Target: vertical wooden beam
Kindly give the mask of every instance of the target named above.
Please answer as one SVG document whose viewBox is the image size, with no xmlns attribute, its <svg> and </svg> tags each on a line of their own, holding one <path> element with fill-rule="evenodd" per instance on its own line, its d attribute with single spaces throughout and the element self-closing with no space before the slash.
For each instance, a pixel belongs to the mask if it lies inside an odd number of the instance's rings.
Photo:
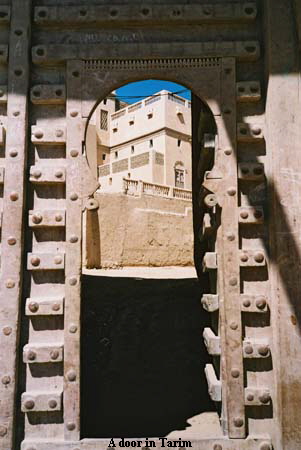
<svg viewBox="0 0 301 450">
<path fill-rule="evenodd" d="M 226 400 L 226 411 L 228 433 L 230 438 L 245 438 L 245 430 L 244 386 L 241 315 L 239 303 L 240 285 L 240 270 L 238 248 L 239 248 L 238 207 L 237 163 L 236 146 L 236 90 L 235 58 L 223 58 L 221 70 L 221 105 L 222 115 L 218 123 L 219 146 L 223 160 L 223 180 L 222 227 L 221 246 L 222 254 L 220 258 L 221 265 L 218 270 L 222 271 L 220 303 L 221 349 L 222 353 L 221 366 L 221 372 L 223 399 Z"/>
<path fill-rule="evenodd" d="M 29 78 L 29 56 L 30 36 L 31 0 L 12 0 L 11 5 L 11 19 L 9 41 L 8 88 L 7 122 L 5 157 L 5 179 L 3 205 L 1 272 L 0 281 L 0 380 L 0 449 L 6 450 L 14 447 L 14 421 L 16 402 L 17 358 L 20 317 L 20 295 L 22 284 L 23 217 L 24 195 L 24 174 L 26 159 L 27 137 L 27 98 Z"/>
<path fill-rule="evenodd" d="M 82 81 L 81 77 L 82 65 L 81 61 L 67 61 L 67 103 L 66 107 L 67 123 L 67 135 L 66 156 L 67 162 L 66 185 L 66 256 L 65 283 L 66 287 L 65 296 L 65 320 L 64 343 L 64 410 L 65 440 L 78 440 L 80 436 L 80 300 L 82 253 L 81 241 L 82 231 L 82 183 L 85 183 L 81 170 L 82 136 L 81 102 L 80 95 L 82 87 Z"/>
</svg>

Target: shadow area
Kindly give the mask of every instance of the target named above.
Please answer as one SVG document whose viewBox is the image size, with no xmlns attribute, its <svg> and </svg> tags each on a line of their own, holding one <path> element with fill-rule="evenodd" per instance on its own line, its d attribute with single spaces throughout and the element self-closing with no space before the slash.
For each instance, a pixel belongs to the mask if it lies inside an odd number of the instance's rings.
<svg viewBox="0 0 301 450">
<path fill-rule="evenodd" d="M 209 398 L 207 384 L 204 374 L 204 366 L 209 361 L 202 337 L 203 328 L 210 323 L 210 319 L 200 306 L 200 287 L 197 279 L 150 279 L 99 277 L 83 275 L 82 295 L 81 380 L 81 422 L 82 438 L 129 437 L 153 437 L 164 436 L 174 430 L 184 429 L 188 426 L 187 419 L 202 412 L 214 410 L 214 405 Z"/>
</svg>

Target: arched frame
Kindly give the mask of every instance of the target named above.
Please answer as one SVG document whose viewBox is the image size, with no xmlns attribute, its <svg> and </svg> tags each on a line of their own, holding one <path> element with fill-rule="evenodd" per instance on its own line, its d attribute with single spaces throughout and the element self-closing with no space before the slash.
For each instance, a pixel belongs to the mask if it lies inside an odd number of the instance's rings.
<svg viewBox="0 0 301 450">
<path fill-rule="evenodd" d="M 65 442 L 78 442 L 81 448 L 88 448 L 80 438 L 80 304 L 81 300 L 80 281 L 82 266 L 81 242 L 73 237 L 82 235 L 82 211 L 87 207 L 94 207 L 91 198 L 96 186 L 84 156 L 80 157 L 85 133 L 81 124 L 87 123 L 100 101 L 115 89 L 126 83 L 146 79 L 164 79 L 184 85 L 209 106 L 217 124 L 218 143 L 215 153 L 215 173 L 203 181 L 206 189 L 215 193 L 222 210 L 222 225 L 218 233 L 217 248 L 218 287 L 220 300 L 219 313 L 219 328 L 221 347 L 221 367 L 220 374 L 207 373 L 209 391 L 216 391 L 222 401 L 222 418 L 225 434 L 230 438 L 235 439 L 235 449 L 250 448 L 243 446 L 246 437 L 241 314 L 238 306 L 239 284 L 238 235 L 237 204 L 236 117 L 236 85 L 235 58 L 200 58 L 140 60 L 75 60 L 67 61 L 67 145 L 66 150 L 68 167 L 66 183 L 67 208 L 66 223 L 66 273 L 64 345 L 64 418 Z M 199 440 L 200 449 L 211 448 L 208 440 Z M 234 367 L 237 371 L 238 377 L 231 376 Z M 92 448 L 102 448 L 100 444 Z"/>
</svg>

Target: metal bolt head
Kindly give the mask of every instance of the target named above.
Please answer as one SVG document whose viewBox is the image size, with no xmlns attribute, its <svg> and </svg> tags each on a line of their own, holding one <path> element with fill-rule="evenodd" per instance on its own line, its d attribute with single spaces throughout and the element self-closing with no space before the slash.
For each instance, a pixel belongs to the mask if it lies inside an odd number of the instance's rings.
<svg viewBox="0 0 301 450">
<path fill-rule="evenodd" d="M 9 155 L 12 157 L 16 157 L 18 155 L 18 151 L 14 149 L 13 149 L 9 151 Z"/>
<path fill-rule="evenodd" d="M 59 352 L 56 348 L 54 351 L 53 349 L 50 353 L 50 356 L 52 360 L 54 360 L 58 359 L 59 355 Z"/>
<path fill-rule="evenodd" d="M 234 196 L 236 193 L 236 189 L 235 187 L 231 187 L 227 189 L 227 192 L 229 196 Z"/>
<path fill-rule="evenodd" d="M 69 279 L 69 283 L 71 286 L 75 286 L 77 283 L 77 278 L 75 277 L 70 277 Z"/>
<path fill-rule="evenodd" d="M 10 384 L 11 380 L 11 377 L 7 375 L 5 376 L 3 376 L 1 381 L 3 385 L 6 385 Z"/>
<path fill-rule="evenodd" d="M 204 198 L 204 202 L 207 207 L 211 208 L 217 205 L 217 199 L 215 195 L 216 194 L 209 194 Z"/>
<path fill-rule="evenodd" d="M 251 402 L 254 401 L 254 394 L 253 393 L 249 393 L 247 396 L 247 400 Z"/>
<path fill-rule="evenodd" d="M 229 285 L 232 286 L 236 286 L 238 282 L 237 278 L 235 277 L 231 277 L 229 280 Z"/>
<path fill-rule="evenodd" d="M 243 306 L 246 307 L 250 307 L 251 305 L 251 301 L 249 299 L 245 299 L 243 302 Z"/>
<path fill-rule="evenodd" d="M 68 381 L 72 382 L 76 380 L 76 374 L 75 370 L 72 369 L 67 372 L 67 377 Z"/>
<path fill-rule="evenodd" d="M 34 408 L 35 404 L 34 400 L 30 399 L 29 399 L 25 401 L 24 405 L 26 409 L 30 410 Z"/>
<path fill-rule="evenodd" d="M 19 197 L 18 193 L 14 191 L 10 193 L 10 197 L 11 201 L 17 201 Z"/>
<path fill-rule="evenodd" d="M 0 436 L 3 437 L 7 434 L 7 430 L 8 431 L 6 426 L 2 425 L 0 425 Z"/>
<path fill-rule="evenodd" d="M 55 177 L 58 178 L 62 178 L 63 176 L 63 171 L 59 170 L 55 172 Z"/>
<path fill-rule="evenodd" d="M 36 130 L 34 134 L 35 138 L 40 139 L 42 138 L 44 134 L 43 133 L 41 130 Z"/>
<path fill-rule="evenodd" d="M 215 444 L 214 443 L 213 450 L 222 450 L 222 446 L 219 444 Z"/>
<path fill-rule="evenodd" d="M 261 310 L 262 310 L 266 307 L 267 303 L 265 298 L 264 297 L 260 297 L 256 302 L 256 307 Z"/>
<path fill-rule="evenodd" d="M 247 262 L 248 260 L 249 259 L 247 254 L 243 254 L 240 256 L 240 260 L 243 262 Z"/>
<path fill-rule="evenodd" d="M 237 427 L 242 427 L 244 423 L 244 420 L 242 418 L 238 417 L 234 419 L 234 425 Z"/>
<path fill-rule="evenodd" d="M 258 263 L 262 263 L 264 260 L 264 255 L 261 253 L 259 252 L 254 255 L 254 260 Z"/>
<path fill-rule="evenodd" d="M 7 240 L 8 244 L 11 245 L 11 246 L 16 244 L 16 238 L 12 236 L 10 236 Z"/>
<path fill-rule="evenodd" d="M 79 153 L 78 150 L 74 149 L 70 151 L 70 155 L 73 157 L 77 157 Z"/>
<path fill-rule="evenodd" d="M 226 234 L 227 240 L 230 241 L 234 241 L 235 239 L 235 235 L 233 233 L 229 232 L 227 233 Z"/>
<path fill-rule="evenodd" d="M 28 306 L 28 309 L 33 313 L 37 312 L 39 308 L 39 304 L 36 302 L 30 302 Z"/>
<path fill-rule="evenodd" d="M 33 177 L 37 179 L 41 177 L 42 173 L 41 170 L 35 170 L 32 174 Z"/>
<path fill-rule="evenodd" d="M 248 355 L 253 353 L 253 349 L 252 345 L 246 345 L 244 349 L 245 353 L 248 354 Z"/>
<path fill-rule="evenodd" d="M 238 329 L 238 325 L 237 322 L 231 322 L 230 324 L 230 328 L 233 330 L 237 330 Z"/>
<path fill-rule="evenodd" d="M 258 348 L 258 353 L 262 356 L 268 356 L 269 352 L 269 347 L 265 345 L 263 345 Z"/>
<path fill-rule="evenodd" d="M 261 210 L 255 210 L 254 215 L 254 216 L 256 219 L 260 219 L 262 216 L 263 215 Z"/>
<path fill-rule="evenodd" d="M 2 331 L 4 332 L 2 333 L 6 336 L 9 336 L 12 332 L 12 328 L 9 326 L 5 326 Z"/>
<path fill-rule="evenodd" d="M 57 401 L 54 399 L 50 399 L 48 402 L 48 404 L 49 408 L 53 409 L 57 407 Z"/>
<path fill-rule="evenodd" d="M 251 128 L 253 129 L 251 130 L 253 135 L 257 136 L 261 134 L 262 131 L 260 127 L 255 127 L 257 126 Z"/>
<path fill-rule="evenodd" d="M 56 137 L 62 137 L 64 133 L 63 132 L 62 130 L 58 129 L 55 133 Z"/>
<path fill-rule="evenodd" d="M 78 242 L 78 237 L 75 235 L 71 235 L 69 241 L 70 239 L 70 243 L 74 243 Z"/>
<path fill-rule="evenodd" d="M 43 216 L 39 213 L 35 213 L 32 217 L 32 222 L 35 224 L 40 224 L 42 222 L 43 218 Z"/>
<path fill-rule="evenodd" d="M 249 215 L 247 211 L 241 211 L 240 213 L 240 217 L 243 219 L 247 219 Z"/>
<path fill-rule="evenodd" d="M 6 287 L 9 289 L 13 288 L 15 287 L 15 283 L 14 280 L 10 279 L 7 279 L 6 283 Z"/>
<path fill-rule="evenodd" d="M 78 195 L 76 193 L 72 193 L 70 196 L 70 200 L 75 201 L 78 199 Z"/>
<path fill-rule="evenodd" d="M 33 256 L 30 261 L 33 267 L 34 266 L 36 267 L 39 266 L 40 262 L 40 258 L 36 256 Z"/>
<path fill-rule="evenodd" d="M 68 422 L 66 426 L 69 431 L 72 431 L 76 428 L 75 423 L 72 422 Z"/>
<path fill-rule="evenodd" d="M 59 303 L 54 303 L 52 306 L 52 310 L 55 311 L 59 311 L 61 306 Z"/>
<path fill-rule="evenodd" d="M 77 326 L 75 324 L 71 324 L 69 327 L 69 332 L 72 333 L 76 333 L 77 329 Z"/>
<path fill-rule="evenodd" d="M 61 264 L 62 262 L 62 257 L 58 255 L 56 255 L 54 259 L 54 263 L 57 264 Z"/>
<path fill-rule="evenodd" d="M 32 351 L 33 350 L 29 350 L 27 353 L 27 359 L 31 361 L 34 361 L 36 358 L 36 352 Z"/>
<path fill-rule="evenodd" d="M 263 392 L 265 393 L 262 393 L 259 397 L 260 402 L 264 404 L 268 404 L 270 402 L 271 398 L 269 393 L 267 392 Z"/>
<path fill-rule="evenodd" d="M 260 445 L 260 449 L 258 450 L 272 450 L 272 447 L 269 443 L 265 442 Z"/>
<path fill-rule="evenodd" d="M 237 369 L 235 368 L 231 370 L 231 376 L 234 378 L 238 378 L 240 375 L 240 371 Z"/>
<path fill-rule="evenodd" d="M 55 216 L 55 220 L 56 222 L 60 222 L 64 219 L 63 218 L 61 214 L 56 214 Z"/>
<path fill-rule="evenodd" d="M 228 148 L 230 149 L 225 149 L 224 152 L 224 154 L 228 156 L 232 154 L 232 149 Z"/>
<path fill-rule="evenodd" d="M 78 115 L 78 111 L 77 110 L 73 110 L 70 112 L 70 116 L 73 117 L 77 117 Z"/>
</svg>

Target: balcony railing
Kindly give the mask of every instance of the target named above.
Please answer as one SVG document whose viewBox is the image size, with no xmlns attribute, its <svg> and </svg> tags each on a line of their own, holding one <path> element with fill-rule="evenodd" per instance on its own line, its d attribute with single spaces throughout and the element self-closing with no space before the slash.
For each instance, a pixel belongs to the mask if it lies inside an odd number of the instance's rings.
<svg viewBox="0 0 301 450">
<path fill-rule="evenodd" d="M 154 183 L 147 182 L 140 180 L 135 180 L 127 178 L 123 178 L 123 188 L 124 194 L 136 196 L 146 195 L 161 196 L 159 197 L 174 198 L 184 200 L 191 202 L 192 200 L 192 191 L 187 189 L 177 188 L 171 186 Z"/>
</svg>

